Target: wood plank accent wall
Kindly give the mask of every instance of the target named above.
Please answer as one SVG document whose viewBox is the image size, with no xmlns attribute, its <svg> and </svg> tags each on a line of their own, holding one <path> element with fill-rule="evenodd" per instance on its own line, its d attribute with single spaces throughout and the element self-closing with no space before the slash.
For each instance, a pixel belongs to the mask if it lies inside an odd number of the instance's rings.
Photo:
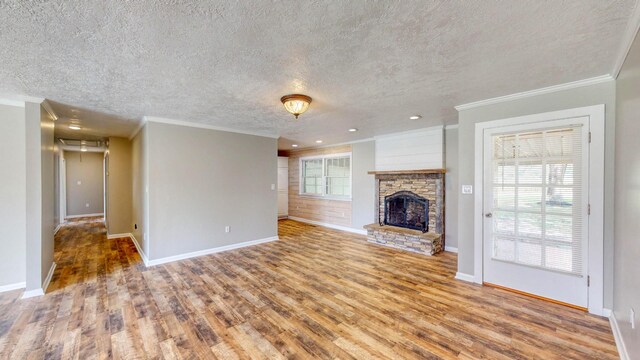
<svg viewBox="0 0 640 360">
<path fill-rule="evenodd" d="M 375 171 L 382 171 L 407 170 L 418 169 L 431 169 L 442 168 L 444 163 L 444 133 L 442 127 L 435 127 L 397 134 L 393 134 L 376 137 L 375 148 Z"/>
<path fill-rule="evenodd" d="M 351 226 L 352 220 L 352 201 L 329 200 L 306 196 L 299 195 L 300 183 L 300 171 L 299 160 L 303 157 L 326 155 L 341 153 L 349 153 L 353 151 L 351 145 L 344 145 L 333 147 L 297 150 L 288 152 L 285 156 L 289 156 L 289 216 L 301 218 L 330 224 L 346 226 Z"/>
</svg>

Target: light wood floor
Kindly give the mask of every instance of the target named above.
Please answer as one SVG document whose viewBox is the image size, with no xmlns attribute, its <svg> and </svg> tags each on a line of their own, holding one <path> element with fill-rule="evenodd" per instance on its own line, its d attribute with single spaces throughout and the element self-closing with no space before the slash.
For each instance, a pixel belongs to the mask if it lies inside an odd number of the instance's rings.
<svg viewBox="0 0 640 360">
<path fill-rule="evenodd" d="M 290 221 L 280 221 L 280 241 L 149 268 L 145 268 L 132 242 L 127 239 L 106 240 L 103 223 L 85 221 L 61 229 L 56 238 L 55 260 L 58 265 L 47 293 L 44 297 L 20 300 L 21 290 L 0 294 L 0 358 L 67 359 L 120 358 L 215 359 L 253 358 L 428 359 L 445 358 L 540 359 L 616 359 L 617 354 L 608 321 L 579 311 L 495 289 L 454 280 L 456 254 L 447 253 L 430 258 L 366 243 L 364 237 Z"/>
</svg>

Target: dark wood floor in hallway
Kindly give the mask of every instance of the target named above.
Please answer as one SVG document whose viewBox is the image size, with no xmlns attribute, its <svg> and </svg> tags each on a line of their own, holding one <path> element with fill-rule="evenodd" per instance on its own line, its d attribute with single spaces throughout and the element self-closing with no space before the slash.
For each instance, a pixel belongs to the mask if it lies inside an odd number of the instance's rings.
<svg viewBox="0 0 640 360">
<path fill-rule="evenodd" d="M 617 359 L 617 353 L 608 321 L 576 310 L 507 292 L 454 280 L 457 255 L 449 253 L 428 257 L 370 244 L 361 236 L 290 221 L 280 221 L 280 241 L 146 268 L 129 238 L 107 240 L 103 223 L 87 220 L 61 228 L 56 238 L 56 270 L 46 296 L 20 300 L 21 290 L 0 294 L 0 358 L 33 359 L 154 359 L 317 358 L 464 359 L 479 358 L 502 359 Z"/>
</svg>

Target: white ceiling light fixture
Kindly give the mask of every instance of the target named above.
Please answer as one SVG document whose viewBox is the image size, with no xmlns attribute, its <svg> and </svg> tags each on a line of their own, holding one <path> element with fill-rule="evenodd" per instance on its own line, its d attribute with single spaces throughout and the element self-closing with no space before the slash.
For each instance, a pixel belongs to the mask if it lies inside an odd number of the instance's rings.
<svg viewBox="0 0 640 360">
<path fill-rule="evenodd" d="M 414 116 L 410 116 L 409 119 L 413 120 L 417 120 L 423 117 L 420 115 L 412 115 Z"/>
<path fill-rule="evenodd" d="M 87 147 L 86 146 L 82 146 L 81 148 L 81 152 L 87 152 Z"/>
<path fill-rule="evenodd" d="M 356 132 L 359 130 L 356 128 L 351 128 L 347 130 L 350 132 Z"/>
<path fill-rule="evenodd" d="M 294 148 L 296 148 L 300 145 L 296 144 L 293 144 L 291 146 Z"/>
<path fill-rule="evenodd" d="M 316 140 L 315 142 L 319 144 L 323 142 L 322 140 Z"/>
<path fill-rule="evenodd" d="M 73 124 L 71 125 L 69 125 L 69 129 L 74 130 L 81 130 L 81 127 L 79 125 Z"/>
<path fill-rule="evenodd" d="M 299 115 L 307 111 L 312 100 L 309 96 L 301 94 L 289 94 L 291 95 L 286 95 L 281 98 L 281 101 L 288 112 L 294 115 L 297 120 Z"/>
</svg>

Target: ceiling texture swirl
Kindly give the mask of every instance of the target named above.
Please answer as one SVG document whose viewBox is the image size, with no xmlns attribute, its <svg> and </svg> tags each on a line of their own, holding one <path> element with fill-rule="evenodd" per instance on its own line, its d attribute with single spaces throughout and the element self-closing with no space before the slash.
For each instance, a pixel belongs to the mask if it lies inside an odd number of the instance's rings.
<svg viewBox="0 0 640 360">
<path fill-rule="evenodd" d="M 495 1 L 228 1 L 147 0 L 139 1 L 33 1 L 12 0 L 0 2 L 0 95 L 19 94 L 49 99 L 62 124 L 76 116 L 82 123 L 85 136 L 129 136 L 146 115 L 280 137 L 280 148 L 287 148 L 294 141 L 302 146 L 312 146 L 318 138 L 326 144 L 341 143 L 389 133 L 458 122 L 455 105 L 608 74 L 615 61 L 635 0 Z M 297 120 L 283 108 L 280 97 L 294 92 L 312 96 L 311 108 Z M 415 114 L 423 115 L 418 121 L 408 119 Z"/>
</svg>

